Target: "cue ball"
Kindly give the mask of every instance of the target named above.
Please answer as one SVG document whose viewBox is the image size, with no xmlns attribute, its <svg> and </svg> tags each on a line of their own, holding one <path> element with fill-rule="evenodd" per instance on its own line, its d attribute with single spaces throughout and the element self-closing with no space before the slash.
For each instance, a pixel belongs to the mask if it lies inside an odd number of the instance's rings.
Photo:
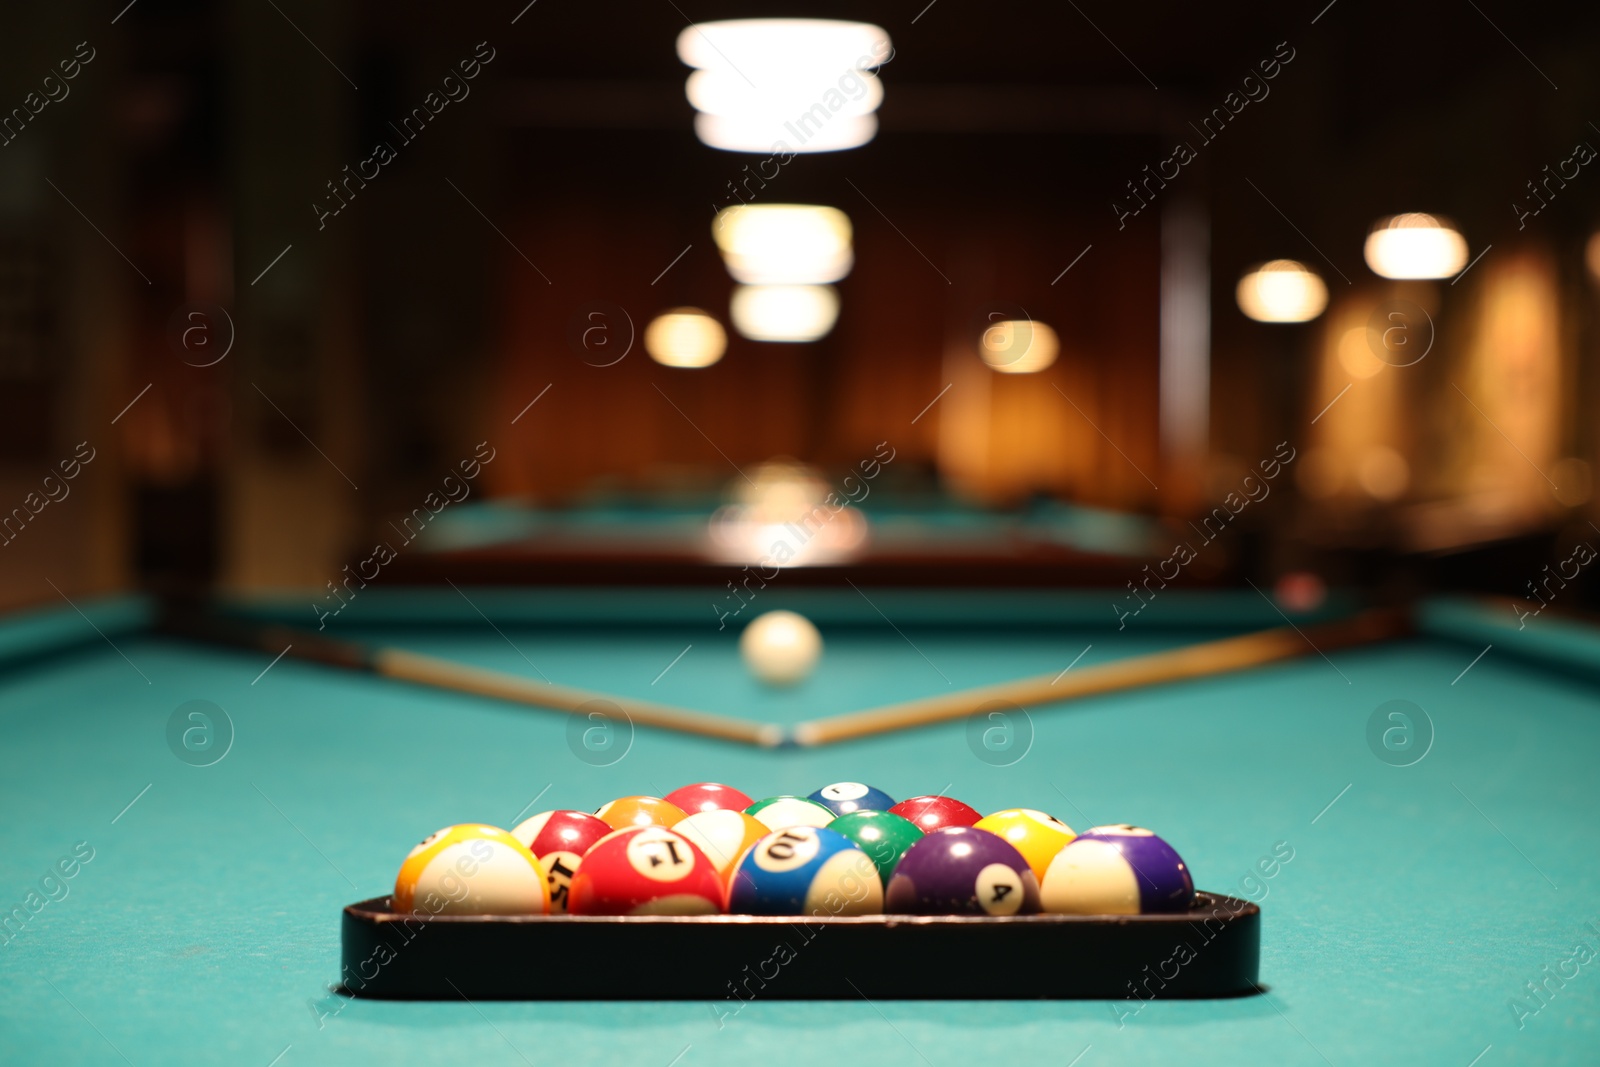
<svg viewBox="0 0 1600 1067">
<path fill-rule="evenodd" d="M 428 836 L 408 853 L 396 878 L 392 907 L 399 913 L 482 915 L 546 914 L 550 909 L 549 890 L 545 873 L 531 852 L 509 833 L 498 828 L 480 824 L 463 824 L 447 827 Z"/>
<path fill-rule="evenodd" d="M 1044 911 L 1071 914 L 1141 914 L 1186 912 L 1195 896 L 1191 874 L 1181 857 L 1169 844 L 1149 830 L 1124 824 L 1095 827 L 1085 832 L 1057 853 L 1046 871 L 1041 892 Z"/>
<path fill-rule="evenodd" d="M 870 858 L 851 839 L 822 827 L 796 826 L 766 835 L 742 855 L 729 883 L 729 912 L 737 914 L 768 915 L 812 915 L 823 916 L 876 914 L 882 912 L 883 894 L 881 879 Z"/>
<path fill-rule="evenodd" d="M 761 681 L 774 686 L 792 685 L 806 678 L 814 668 L 822 653 L 822 638 L 814 625 L 802 615 L 785 610 L 767 612 L 753 620 L 741 634 L 739 642 L 740 653 L 748 669 Z"/>
</svg>

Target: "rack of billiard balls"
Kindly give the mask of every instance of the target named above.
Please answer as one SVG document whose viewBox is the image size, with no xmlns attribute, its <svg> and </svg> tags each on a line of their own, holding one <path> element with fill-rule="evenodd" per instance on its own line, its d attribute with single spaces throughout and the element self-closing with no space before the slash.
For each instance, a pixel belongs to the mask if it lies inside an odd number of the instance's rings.
<svg viewBox="0 0 1600 1067">
<path fill-rule="evenodd" d="M 1127 825 L 1099 826 L 1078 835 L 1061 819 L 1031 808 L 1006 809 L 986 816 L 953 797 L 925 796 L 899 802 L 867 784 L 840 781 L 808 795 L 754 799 L 728 786 L 706 782 L 682 787 L 664 797 L 632 796 L 612 800 L 593 814 L 557 809 L 535 815 L 508 831 L 476 823 L 451 826 L 429 836 L 405 859 L 396 881 L 392 907 L 401 913 L 501 915 L 918 915 L 1141 914 L 1186 912 L 1195 897 L 1189 868 L 1171 846 L 1148 830 Z"/>
</svg>

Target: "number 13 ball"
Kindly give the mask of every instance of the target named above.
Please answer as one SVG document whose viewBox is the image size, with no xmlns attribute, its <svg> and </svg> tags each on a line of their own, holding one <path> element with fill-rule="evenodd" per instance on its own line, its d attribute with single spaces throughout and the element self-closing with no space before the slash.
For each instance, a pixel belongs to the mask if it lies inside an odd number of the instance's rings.
<svg viewBox="0 0 1600 1067">
<path fill-rule="evenodd" d="M 1096 827 L 1079 836 L 1056 855 L 1046 870 L 1041 891 L 1045 911 L 1070 914 L 1140 914 L 1186 912 L 1195 894 L 1191 874 L 1181 857 L 1170 845 L 1147 829 L 1122 824 Z"/>
<path fill-rule="evenodd" d="M 686 838 L 664 827 L 651 826 L 617 831 L 596 843 L 584 856 L 571 883 L 568 896 L 568 912 L 574 915 L 695 915 L 720 913 L 724 898 L 723 885 L 714 865 Z"/>
<path fill-rule="evenodd" d="M 951 827 L 929 833 L 908 848 L 893 872 L 886 896 L 886 910 L 892 913 L 924 914 L 993 915 L 1035 914 L 1040 909 L 1039 885 L 1033 871 L 1017 849 L 993 833 L 970 827 Z"/>
</svg>

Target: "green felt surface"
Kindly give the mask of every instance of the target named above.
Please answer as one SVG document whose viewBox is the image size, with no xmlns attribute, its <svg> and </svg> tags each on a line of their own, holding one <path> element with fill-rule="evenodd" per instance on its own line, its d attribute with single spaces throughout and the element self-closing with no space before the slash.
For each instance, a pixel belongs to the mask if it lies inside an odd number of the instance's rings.
<svg viewBox="0 0 1600 1067">
<path fill-rule="evenodd" d="M 0 852 L 0 902 L 19 905 L 52 864 L 85 840 L 95 855 L 0 951 L 0 1062 L 177 1064 L 470 1063 L 716 1064 L 850 1062 L 967 1064 L 1005 1056 L 1052 1064 L 1303 1064 L 1422 1063 L 1521 1063 L 1595 1063 L 1600 1042 L 1600 959 L 1579 968 L 1520 1029 L 1508 1002 L 1584 943 L 1599 947 L 1600 855 L 1596 797 L 1600 688 L 1576 673 L 1492 649 L 1462 674 L 1482 645 L 1437 636 L 1303 659 L 1255 671 L 1032 711 L 1033 747 L 1011 767 L 980 762 L 957 723 L 812 751 L 761 751 L 642 729 L 616 765 L 593 768 L 568 750 L 565 718 L 298 663 L 206 648 L 125 632 L 43 660 L 16 662 L 0 674 L 0 793 L 8 846 Z M 795 792 L 856 777 L 899 795 L 946 790 L 985 811 L 1019 804 L 1049 809 L 1076 827 L 1125 820 L 1156 828 L 1186 856 L 1201 887 L 1262 900 L 1264 997 L 1202 1002 L 1138 1002 L 862 1002 L 843 985 L 840 1002 L 651 1003 L 381 1003 L 336 999 L 339 907 L 386 891 L 402 856 L 424 834 L 451 821 L 509 823 L 521 813 L 560 805 L 591 809 L 610 797 L 713 778 L 757 794 Z M 351 615 L 339 635 L 374 638 L 516 672 L 778 722 L 1062 668 L 1089 644 L 1080 666 L 1232 632 L 1249 621 L 1231 601 L 1188 600 L 1163 617 L 1158 603 L 1127 628 L 1063 608 L 1016 626 L 980 596 L 965 627 L 903 594 L 884 607 L 902 631 L 857 615 L 839 595 L 825 662 L 805 688 L 775 696 L 750 683 L 737 663 L 733 632 L 686 616 L 560 624 L 561 595 L 578 616 L 585 593 L 548 594 L 519 621 L 499 614 L 525 593 L 490 598 L 498 626 L 413 612 L 407 626 Z M 213 767 L 188 767 L 168 751 L 164 726 L 176 706 L 194 698 L 221 704 L 237 728 L 232 750 Z M 1386 766 L 1366 746 L 1367 717 L 1391 698 L 1420 704 L 1437 728 L 1432 750 L 1414 767 Z M 1281 841 L 1295 856 L 1264 884 L 1243 879 Z M 1600 639 L 1580 627 L 1559 639 L 1594 658 Z M 618 970 L 653 970 L 670 987 L 671 961 L 633 959 Z M 555 976 L 560 960 L 528 960 Z"/>
</svg>

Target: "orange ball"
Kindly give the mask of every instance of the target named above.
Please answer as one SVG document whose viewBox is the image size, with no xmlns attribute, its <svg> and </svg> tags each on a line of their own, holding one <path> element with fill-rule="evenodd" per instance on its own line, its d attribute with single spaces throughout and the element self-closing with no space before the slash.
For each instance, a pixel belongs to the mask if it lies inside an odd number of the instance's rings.
<svg viewBox="0 0 1600 1067">
<path fill-rule="evenodd" d="M 660 798 L 647 796 L 630 796 L 612 800 L 597 810 L 595 815 L 615 830 L 655 825 L 669 827 L 686 817 L 687 813 L 675 805 Z"/>
</svg>

